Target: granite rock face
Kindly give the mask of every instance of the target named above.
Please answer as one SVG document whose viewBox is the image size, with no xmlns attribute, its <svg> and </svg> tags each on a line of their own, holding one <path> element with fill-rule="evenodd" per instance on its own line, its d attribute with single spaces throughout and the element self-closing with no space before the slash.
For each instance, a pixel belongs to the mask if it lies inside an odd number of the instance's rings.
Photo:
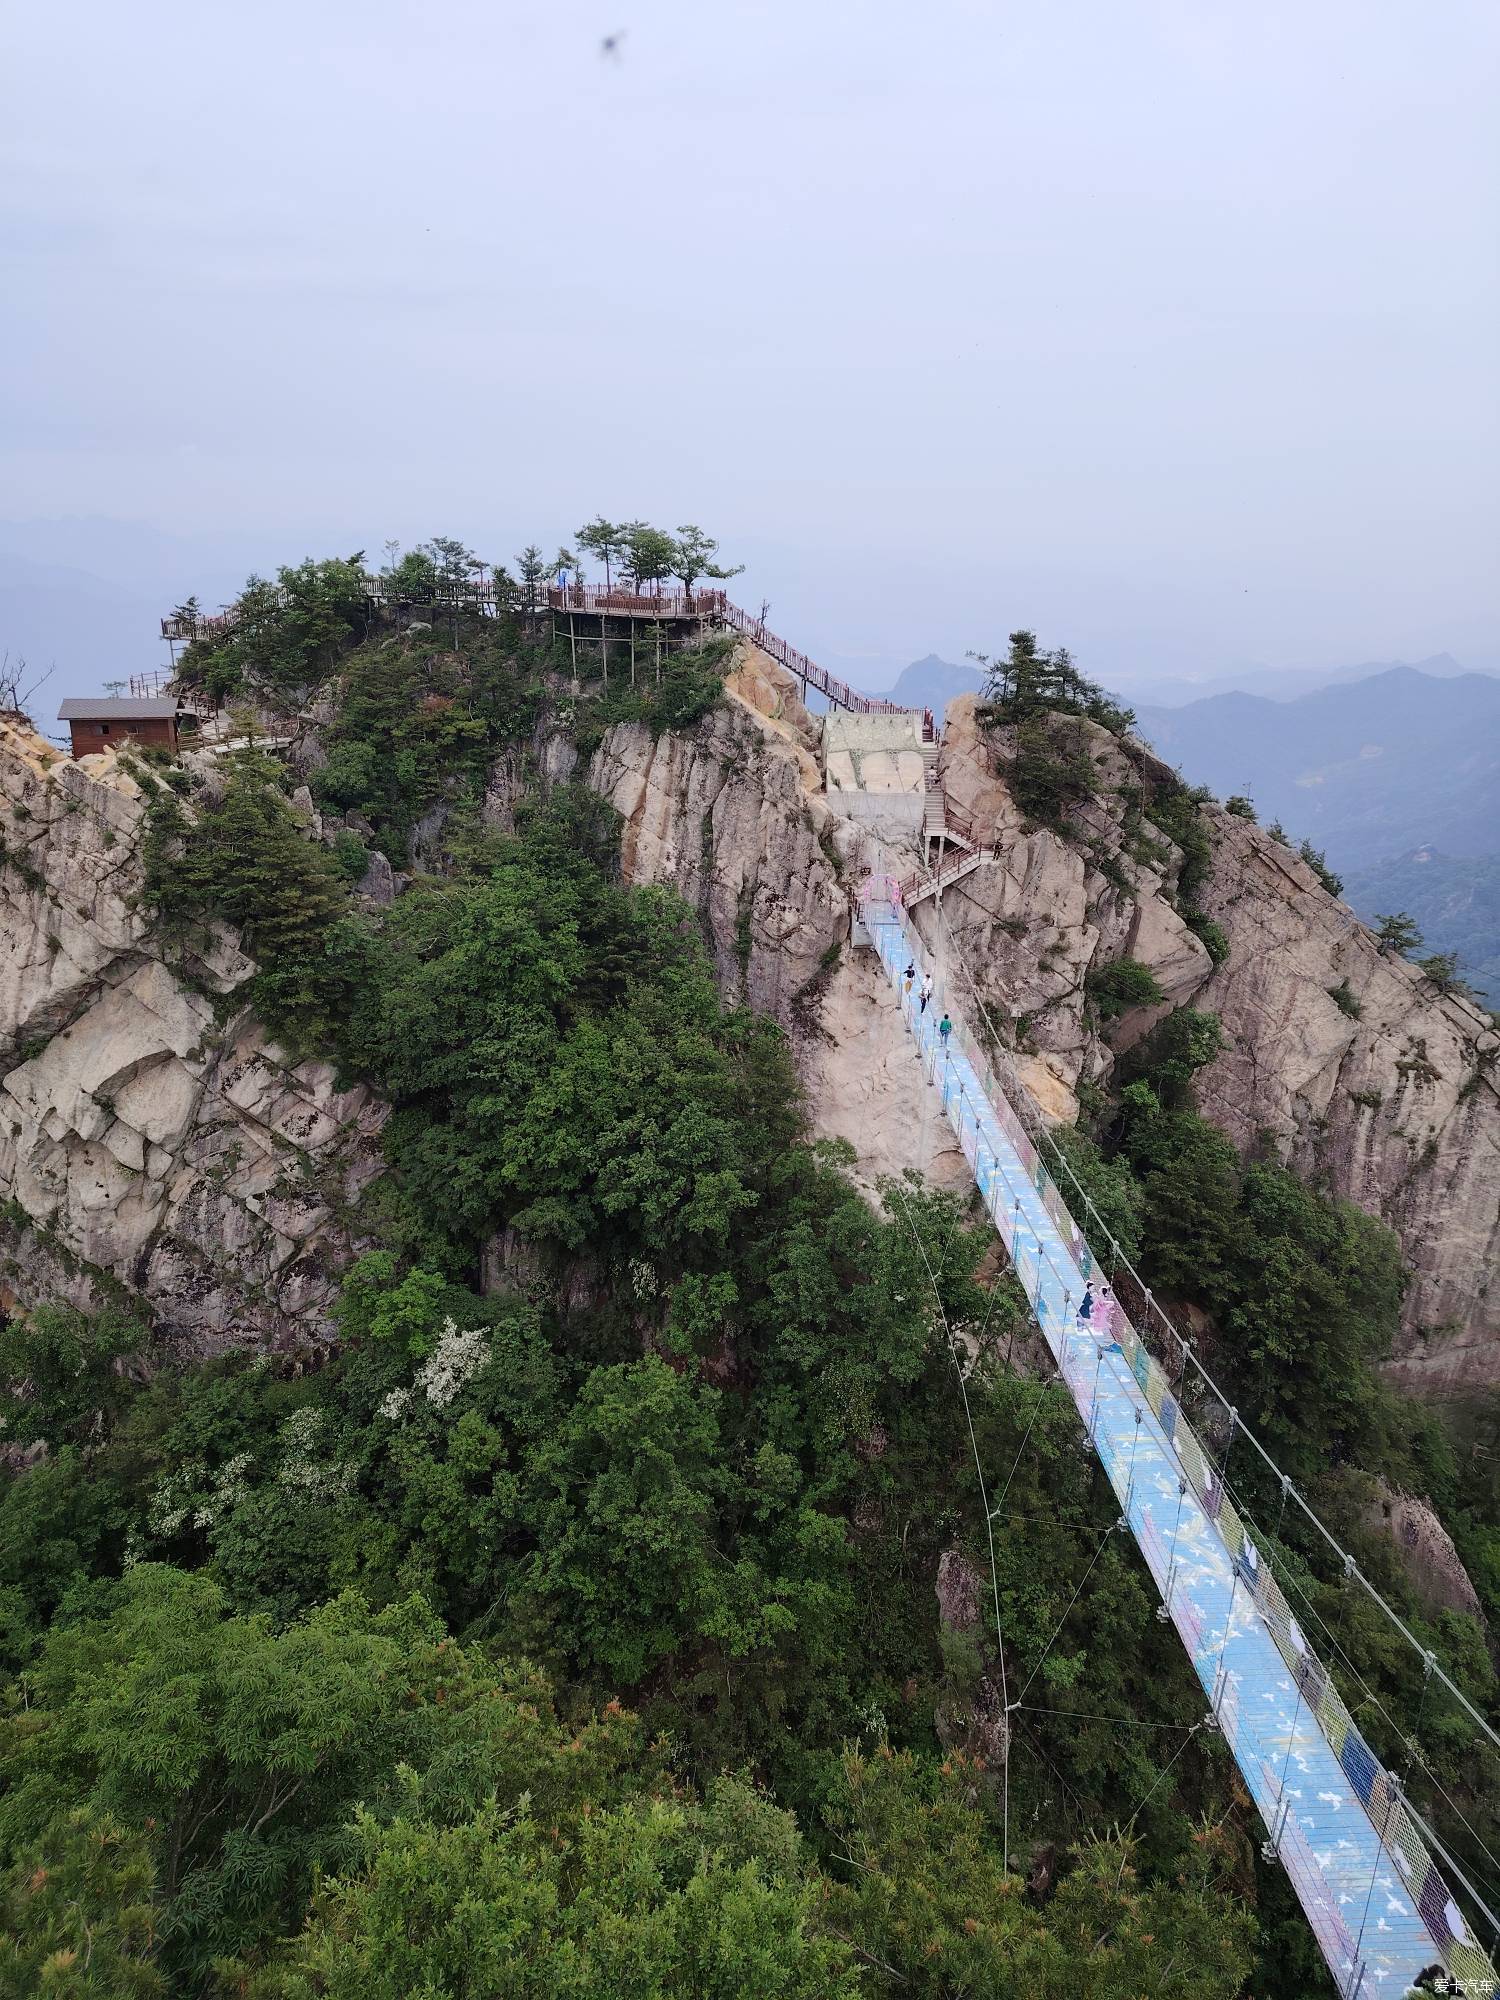
<svg viewBox="0 0 1500 2000">
<path fill-rule="evenodd" d="M 60 756 L 27 729 L 0 721 L 0 817 L 6 853 L 0 867 L 0 1200 L 0 1300 L 97 1299 L 106 1279 L 141 1295 L 164 1341 L 199 1354 L 238 1344 L 324 1339 L 339 1271 L 352 1253 L 346 1210 L 380 1169 L 378 1134 L 385 1110 L 361 1089 L 339 1092 L 329 1065 L 287 1058 L 246 1010 L 225 999 L 254 969 L 227 933 L 205 946 L 185 968 L 167 963 L 141 907 L 144 794 L 111 753 L 76 761 Z"/>
<path fill-rule="evenodd" d="M 949 934 L 974 972 L 1013 1066 L 1049 1117 L 1072 1118 L 1080 1085 L 1106 1081 L 1116 1055 L 1144 1035 L 1170 1007 L 1189 1005 L 1219 1014 L 1227 1046 L 1199 1080 L 1200 1109 L 1244 1151 L 1259 1147 L 1386 1222 L 1398 1235 L 1413 1273 L 1393 1375 L 1428 1394 L 1454 1393 L 1500 1381 L 1500 1298 L 1487 1287 L 1500 1244 L 1500 1038 L 1472 1002 L 1440 994 L 1413 964 L 1382 954 L 1372 935 L 1293 851 L 1255 824 L 1210 805 L 1202 809 L 1213 857 L 1197 902 L 1228 942 L 1218 966 L 1173 905 L 1180 852 L 1157 827 L 1131 822 L 1130 797 L 1167 771 L 1149 752 L 1089 724 L 1078 725 L 1094 770 L 1095 793 L 1070 815 L 1064 834 L 1027 827 L 1002 775 L 1015 746 L 1010 732 L 981 727 L 969 696 L 950 704 L 941 764 L 943 783 L 997 839 L 998 855 L 945 892 L 941 920 L 932 902 L 919 906 L 916 922 L 935 947 Z M 1165 996 L 1162 1005 L 1134 1009 L 1101 1033 L 1086 1003 L 1089 973 L 1121 957 L 1149 967 Z"/>
<path fill-rule="evenodd" d="M 1212 859 L 1197 901 L 1228 944 L 1217 965 L 1178 907 L 1179 849 L 1141 813 L 1141 791 L 1169 774 L 1147 750 L 1086 723 L 1070 726 L 1073 752 L 1088 759 L 1091 786 L 1057 831 L 1028 822 L 1006 780 L 1014 734 L 985 725 L 970 696 L 950 704 L 937 772 L 945 792 L 993 845 L 993 855 L 913 913 L 955 1007 L 977 1027 L 983 1007 L 998 1067 L 1053 1121 L 1070 1122 L 1126 1050 L 1175 1005 L 1215 1010 L 1228 1044 L 1200 1081 L 1201 1108 L 1243 1149 L 1266 1149 L 1392 1225 L 1414 1272 L 1395 1375 L 1426 1393 L 1456 1393 L 1500 1382 L 1500 1306 L 1486 1283 L 1500 1245 L 1500 1044 L 1485 1015 L 1388 956 L 1291 850 L 1245 820 L 1205 807 Z M 228 996 L 253 969 L 227 933 L 201 951 L 184 980 L 159 950 L 140 907 L 143 795 L 113 756 L 64 759 L 28 730 L 0 721 L 0 1198 L 7 1202 L 0 1284 L 14 1296 L 89 1295 L 92 1267 L 143 1293 L 164 1329 L 201 1351 L 232 1342 L 323 1337 L 358 1194 L 378 1172 L 384 1106 L 360 1089 L 340 1092 L 325 1064 L 290 1061 Z M 655 737 L 643 724 L 616 725 L 584 761 L 560 708 L 527 757 L 497 761 L 482 811 L 487 824 L 507 828 L 531 763 L 547 783 L 581 776 L 620 811 L 626 879 L 674 887 L 696 911 L 726 997 L 776 1018 L 789 1033 L 818 1133 L 848 1141 L 864 1184 L 912 1165 L 951 1185 L 966 1175 L 870 954 L 851 947 L 854 892 L 874 853 L 870 836 L 823 792 L 819 730 L 785 671 L 752 646 L 740 647 L 722 701 L 689 728 Z M 1101 1026 L 1089 990 L 1103 968 L 1124 958 L 1150 969 L 1163 998 Z M 361 889 L 368 908 L 400 893 L 406 878 L 376 858 Z M 923 857 L 886 842 L 881 866 L 904 873 Z"/>
</svg>

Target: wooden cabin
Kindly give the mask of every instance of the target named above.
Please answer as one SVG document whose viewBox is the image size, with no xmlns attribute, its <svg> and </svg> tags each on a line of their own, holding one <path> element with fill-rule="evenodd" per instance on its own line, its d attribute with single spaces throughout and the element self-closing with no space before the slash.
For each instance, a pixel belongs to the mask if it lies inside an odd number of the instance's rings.
<svg viewBox="0 0 1500 2000">
<path fill-rule="evenodd" d="M 79 758 L 130 742 L 139 747 L 163 747 L 175 754 L 179 746 L 179 701 L 171 696 L 132 699 L 101 697 L 72 698 L 62 702 L 58 719 L 70 725 L 73 757 Z"/>
</svg>

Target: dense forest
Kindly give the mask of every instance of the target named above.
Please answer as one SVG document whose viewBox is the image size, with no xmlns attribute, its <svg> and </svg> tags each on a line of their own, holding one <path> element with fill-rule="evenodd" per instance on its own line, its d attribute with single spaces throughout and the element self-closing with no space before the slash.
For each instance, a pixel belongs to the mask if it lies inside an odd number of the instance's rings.
<svg viewBox="0 0 1500 2000">
<path fill-rule="evenodd" d="M 902 1178 L 868 1201 L 839 1148 L 811 1136 L 783 1034 L 720 999 L 695 914 L 671 894 L 622 882 L 614 814 L 580 783 L 543 784 L 532 753 L 539 718 L 564 714 L 585 749 L 614 720 L 686 729 L 721 696 L 723 649 L 667 657 L 653 675 L 577 699 L 544 634 L 517 615 L 376 619 L 360 599 L 358 563 L 307 563 L 249 591 L 241 623 L 188 648 L 182 679 L 253 707 L 321 708 L 323 841 L 308 837 L 282 763 L 252 740 L 215 775 L 146 758 L 148 908 L 187 978 L 207 926 L 232 924 L 258 968 L 239 993 L 290 1049 L 326 1056 L 389 1100 L 384 1173 L 361 1199 L 333 1348 L 172 1364 L 154 1349 L 147 1302 L 123 1292 L 91 1313 L 40 1302 L 3 1330 L 0 1415 L 18 1450 L 0 1480 L 0 1995 L 478 2000 L 479 1995 L 1259 1997 L 1286 2000 L 1333 1990 L 1183 1657 L 1063 1389 L 1048 1378 L 978 1206 Z M 1194 1079 L 1217 1047 L 1213 1016 L 1178 1011 L 1130 1058 L 1067 1147 L 1074 1170 L 1160 1294 L 1201 1317 L 1238 1401 L 1419 1636 L 1489 1713 L 1497 1682 L 1479 1621 L 1425 1611 L 1367 1513 L 1371 1472 L 1432 1500 L 1456 1539 L 1491 1619 L 1500 1613 L 1500 1504 L 1480 1461 L 1380 1377 L 1404 1285 L 1396 1240 L 1360 1211 L 1231 1146 L 1198 1112 Z M 1226 1469 L 1309 1628 L 1347 1663 L 1349 1703 L 1383 1753 L 1430 1771 L 1488 1845 L 1500 1831 L 1497 1793 L 1410 1653 L 1277 1507 L 1265 1474 L 1248 1460 Z M 1045 716 L 1081 712 L 1033 676 L 996 697 L 1027 703 L 1025 752 L 1040 813 L 1057 797 Z M 353 895 L 374 846 L 409 868 L 413 831 L 439 809 L 438 845 L 388 910 Z M 485 775 L 504 756 L 522 776 L 509 826 L 484 822 Z M 1169 831 L 1192 854 L 1192 797 L 1184 793 Z"/>
</svg>

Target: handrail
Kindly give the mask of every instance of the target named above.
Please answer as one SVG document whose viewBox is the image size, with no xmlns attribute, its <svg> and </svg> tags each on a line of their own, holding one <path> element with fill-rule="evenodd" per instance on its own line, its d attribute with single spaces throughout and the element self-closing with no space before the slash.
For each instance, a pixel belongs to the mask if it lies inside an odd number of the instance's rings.
<svg viewBox="0 0 1500 2000">
<path fill-rule="evenodd" d="M 1201 1360 L 1194 1343 L 1180 1332 L 1098 1213 L 1037 1105 L 1031 1104 L 1036 1127 L 1034 1143 L 1044 1144 L 1073 1184 L 1110 1248 L 1112 1267 L 1125 1270 L 1140 1297 L 1149 1322 L 1153 1315 L 1165 1335 L 1176 1344 L 1178 1362 L 1183 1375 L 1189 1359 L 1202 1385 L 1218 1403 L 1233 1432 L 1244 1437 L 1276 1479 L 1280 1491 L 1295 1504 L 1338 1559 L 1345 1574 L 1358 1581 L 1408 1645 L 1449 1692 L 1491 1744 L 1500 1751 L 1500 1734 L 1420 1643 L 1305 1500 L 1290 1476 L 1283 1472 Z M 951 958 L 958 964 L 982 1018 L 989 1022 L 989 1013 L 951 929 L 939 912 Z"/>
<path fill-rule="evenodd" d="M 722 614 L 725 623 L 749 639 L 808 685 L 814 687 L 834 705 L 855 713 L 874 714 L 903 714 L 915 712 L 883 699 L 861 694 L 767 629 L 763 618 L 754 617 L 726 599 Z"/>
<path fill-rule="evenodd" d="M 1262 1561 L 1240 1513 L 1229 1497 L 1222 1471 L 1207 1455 L 1181 1411 L 1181 1377 L 1175 1391 L 1117 1300 L 1121 1318 L 1111 1329 L 1143 1404 L 1158 1421 L 1154 1442 L 1176 1462 L 1184 1493 L 1192 1490 L 1231 1560 L 1231 1597 L 1243 1585 L 1303 1704 L 1366 1816 L 1380 1850 L 1392 1856 L 1403 1888 L 1450 1968 L 1468 1981 L 1493 1981 L 1493 1970 L 1468 1933 L 1432 1856 L 1440 1854 L 1488 1917 L 1489 1910 L 1407 1800 L 1400 1781 L 1382 1768 L 1337 1692 L 1331 1676 L 1310 1648 L 1267 1561 Z M 1023 1220 L 1033 1239 L 1028 1251 L 1039 1283 L 1035 1300 L 1024 1286 L 1045 1333 L 1053 1320 L 1039 1289 L 1042 1257 L 1064 1296 L 1058 1364 L 1082 1413 L 1085 1397 L 1070 1370 L 1072 1331 L 1067 1322 L 1072 1296 L 1070 1276 L 1059 1270 L 1022 1206 L 1039 1200 L 1064 1252 L 1085 1283 L 1100 1263 L 1062 1199 L 1059 1188 L 965 1023 L 953 1023 L 939 987 L 919 1015 L 907 988 L 901 1006 L 934 1079 L 938 1015 L 947 1014 L 950 1034 L 944 1045 L 943 1097 L 986 1201 L 1014 1251 Z M 1271 1793 L 1271 1843 L 1302 1888 L 1312 1885 L 1302 1900 L 1327 1955 L 1326 1927 L 1338 1924 L 1321 1889 L 1323 1856 L 1313 1856 L 1285 1792 L 1285 1774 Z M 900 993 L 905 985 L 877 936 L 881 927 L 899 937 L 909 964 L 931 967 L 929 955 L 901 921 L 902 888 L 889 876 L 873 876 L 861 887 L 859 903 Z M 1349 1995 L 1362 1989 L 1367 1963 L 1360 1955 L 1365 1933 L 1363 1922 L 1357 1943 L 1350 1934 L 1338 1948 L 1353 1953 L 1334 1974 Z M 1027 1178 L 1019 1184 L 982 1133 L 986 1112 Z M 1231 1701 L 1222 1652 L 1212 1694 L 1214 1712 L 1221 1720 Z M 1164 1609 L 1190 1639 L 1181 1608 L 1171 1601 L 1175 1553 L 1164 1593 Z M 1011 1208 L 994 1210 L 994 1177 L 997 1170 Z M 1488 1738 L 1494 1733 L 1465 1697 L 1452 1690 Z M 970 1101 L 965 1067 L 984 1098 L 982 1107 Z M 1093 1414 L 1085 1417 L 1092 1437 L 1097 1414 L 1098 1370 L 1096 1362 Z M 959 963 L 986 1017 L 972 974 L 960 955 Z M 1184 1373 L 1190 1346 L 1166 1323 L 1180 1344 Z M 967 1143 L 965 1111 L 973 1120 L 973 1153 Z M 1078 1188 L 1097 1224 L 1098 1214 L 1082 1187 Z M 1400 1620 L 1393 1620 L 1411 1645 L 1416 1643 Z M 1422 1655 L 1428 1671 L 1437 1670 L 1430 1654 Z M 1071 1167 L 1059 1152 L 1071 1180 L 1079 1186 Z M 1109 1469 L 1104 1443 L 1094 1439 Z M 1251 1439 L 1273 1470 L 1275 1462 Z M 1223 1398 L 1194 1358 L 1216 1396 Z M 1011 1258 L 1025 1281 L 1020 1258 Z M 951 1061 L 956 1046 L 964 1061 Z"/>
</svg>

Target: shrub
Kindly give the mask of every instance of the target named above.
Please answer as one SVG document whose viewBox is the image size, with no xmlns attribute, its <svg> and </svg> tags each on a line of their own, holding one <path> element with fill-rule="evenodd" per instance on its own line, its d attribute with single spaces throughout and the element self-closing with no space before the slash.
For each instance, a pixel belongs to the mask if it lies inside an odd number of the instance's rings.
<svg viewBox="0 0 1500 2000">
<path fill-rule="evenodd" d="M 370 854 L 359 834 L 347 828 L 339 831 L 332 844 L 333 857 L 341 873 L 350 884 L 359 883 L 369 868 Z"/>
<path fill-rule="evenodd" d="M 1232 795 L 1225 801 L 1225 810 L 1234 816 L 1243 818 L 1254 824 L 1257 819 L 1256 810 L 1251 800 L 1243 795 Z"/>
<path fill-rule="evenodd" d="M 1225 962 L 1230 952 L 1230 944 L 1226 933 L 1218 923 L 1200 911 L 1190 910 L 1184 914 L 1184 921 L 1188 929 L 1194 933 L 1204 945 L 1215 967 Z"/>
<path fill-rule="evenodd" d="M 1136 1007 L 1158 1004 L 1165 997 L 1157 980 L 1148 966 L 1123 958 L 1089 974 L 1084 985 L 1101 1021 L 1111 1020 Z"/>
<path fill-rule="evenodd" d="M 1328 892 L 1335 897 L 1342 895 L 1343 880 L 1327 866 L 1325 854 L 1312 846 L 1310 840 L 1304 839 L 1297 850 L 1301 858 L 1313 871 Z"/>
<path fill-rule="evenodd" d="M 1082 732 L 1074 724 L 1052 728 L 1044 716 L 1024 722 L 1018 732 L 1016 755 L 1002 772 L 1019 808 L 1034 823 L 1054 829 L 1060 827 L 1069 808 L 1092 795 L 1095 775 Z"/>
<path fill-rule="evenodd" d="M 1337 986 L 1327 989 L 1329 995 L 1344 1014 L 1357 1020 L 1362 1014 L 1362 1006 L 1345 977 Z"/>
</svg>

